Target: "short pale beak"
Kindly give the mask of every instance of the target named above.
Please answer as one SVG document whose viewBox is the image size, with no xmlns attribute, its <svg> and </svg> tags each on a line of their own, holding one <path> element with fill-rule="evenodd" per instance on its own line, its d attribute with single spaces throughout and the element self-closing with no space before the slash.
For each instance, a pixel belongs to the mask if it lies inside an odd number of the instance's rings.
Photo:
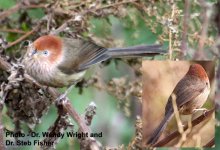
<svg viewBox="0 0 220 150">
<path fill-rule="evenodd" d="M 32 56 L 38 52 L 35 50 L 33 50 L 30 54 L 30 56 Z"/>
<path fill-rule="evenodd" d="M 33 57 L 33 54 L 34 56 L 37 52 L 37 51 L 33 45 L 31 44 L 28 45 L 29 57 Z"/>
</svg>

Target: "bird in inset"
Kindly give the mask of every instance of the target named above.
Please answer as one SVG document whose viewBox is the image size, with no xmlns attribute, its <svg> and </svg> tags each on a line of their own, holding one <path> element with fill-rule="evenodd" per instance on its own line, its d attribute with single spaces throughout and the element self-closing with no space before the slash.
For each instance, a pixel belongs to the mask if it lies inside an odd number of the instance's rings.
<svg viewBox="0 0 220 150">
<path fill-rule="evenodd" d="M 206 72 L 203 67 L 199 64 L 192 64 L 189 68 L 188 72 L 185 75 L 177 84 L 174 89 L 169 98 L 165 108 L 165 114 L 162 120 L 158 126 L 150 137 L 147 142 L 147 145 L 151 145 L 155 144 L 166 127 L 168 123 L 174 114 L 174 111 L 172 103 L 172 98 L 175 98 L 176 103 L 179 113 L 183 115 L 188 115 L 193 113 L 200 108 L 201 108 L 206 101 L 210 92 L 210 84 L 208 76 Z"/>
</svg>

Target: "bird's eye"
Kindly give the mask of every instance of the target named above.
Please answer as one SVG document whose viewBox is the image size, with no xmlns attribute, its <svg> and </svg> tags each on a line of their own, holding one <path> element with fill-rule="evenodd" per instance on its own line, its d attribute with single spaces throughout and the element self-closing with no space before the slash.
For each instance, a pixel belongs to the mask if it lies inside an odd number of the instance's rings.
<svg viewBox="0 0 220 150">
<path fill-rule="evenodd" d="M 44 55 L 48 55 L 48 51 L 46 50 L 44 50 L 43 53 Z"/>
</svg>

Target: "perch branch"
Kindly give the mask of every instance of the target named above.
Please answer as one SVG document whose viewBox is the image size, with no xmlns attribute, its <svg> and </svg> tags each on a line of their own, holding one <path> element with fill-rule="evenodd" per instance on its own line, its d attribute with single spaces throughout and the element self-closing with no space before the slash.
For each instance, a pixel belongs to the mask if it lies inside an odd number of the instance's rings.
<svg viewBox="0 0 220 150">
<path fill-rule="evenodd" d="M 68 98 L 64 98 L 66 99 L 64 103 L 62 103 L 63 106 L 68 113 L 77 123 L 82 130 L 83 132 L 87 132 L 89 130 L 85 123 L 85 121 L 82 121 L 82 118 L 80 116 L 72 106 L 71 103 L 70 103 Z M 12 67 L 11 64 L 6 61 L 0 56 L 0 68 L 6 71 L 10 69 Z M 50 87 L 48 88 L 48 92 L 55 100 L 60 94 L 57 89 Z M 33 79 L 27 74 L 24 75 L 26 81 L 33 83 L 37 86 L 41 88 L 42 88 L 44 87 L 35 82 L 34 79 Z"/>
<path fill-rule="evenodd" d="M 215 145 L 215 139 L 213 137 L 207 144 L 202 147 L 211 147 Z"/>
<path fill-rule="evenodd" d="M 58 110 L 58 113 L 61 118 L 58 117 L 56 122 L 55 123 L 49 130 L 50 133 L 54 133 L 58 131 L 62 130 L 62 128 L 65 128 L 69 126 L 67 122 L 67 125 L 65 122 L 66 119 L 60 116 L 65 116 L 65 114 L 68 114 L 75 120 L 79 127 L 79 131 L 85 133 L 90 133 L 90 128 L 86 125 L 86 121 L 88 125 L 91 123 L 93 115 L 95 114 L 95 109 L 94 105 L 93 105 L 89 107 L 93 107 L 93 109 L 91 109 L 88 108 L 85 118 L 86 120 L 83 119 L 76 111 L 72 106 L 68 98 L 66 97 L 64 97 L 64 99 L 56 101 L 57 106 Z M 94 138 L 90 137 L 79 140 L 81 141 L 79 142 L 84 144 L 81 146 L 88 148 L 92 150 L 94 150 L 100 147 L 101 144 Z M 47 87 L 47 91 L 52 98 L 57 100 L 57 97 L 60 97 L 60 93 L 57 90 L 57 89 L 49 87 L 48 89 Z M 0 55 L 0 68 L 5 70 L 7 71 L 8 69 L 9 71 L 12 66 L 9 62 L 5 61 Z M 24 73 L 24 77 L 27 82 L 33 83 L 37 86 L 43 89 L 44 87 L 36 83 L 29 75 L 25 74 Z M 49 141 L 54 142 L 55 145 L 59 139 L 60 138 L 46 138 L 45 141 Z M 93 114 L 91 111 L 93 110 Z M 60 103 L 57 102 L 62 102 Z M 63 124 L 64 126 L 61 125 Z"/>
<path fill-rule="evenodd" d="M 70 102 L 66 97 L 65 100 L 62 101 L 62 104 L 64 108 L 68 113 L 78 124 L 82 132 L 87 133 L 91 132 L 90 131 L 89 127 L 87 126 L 85 122 L 82 118 L 76 111 L 75 108 L 74 110 Z"/>
<path fill-rule="evenodd" d="M 172 140 L 180 135 L 181 134 L 177 131 L 179 130 L 177 130 L 175 131 L 163 139 L 159 141 L 155 144 L 154 143 L 153 147 L 159 147 L 163 146 L 168 143 Z M 215 108 L 212 109 L 206 112 L 202 115 L 192 121 L 192 127 L 196 126 L 197 125 L 206 119 L 211 117 L 211 116 L 215 110 Z M 188 129 L 188 125 L 186 125 L 185 127 L 184 125 L 184 130 Z"/>
</svg>

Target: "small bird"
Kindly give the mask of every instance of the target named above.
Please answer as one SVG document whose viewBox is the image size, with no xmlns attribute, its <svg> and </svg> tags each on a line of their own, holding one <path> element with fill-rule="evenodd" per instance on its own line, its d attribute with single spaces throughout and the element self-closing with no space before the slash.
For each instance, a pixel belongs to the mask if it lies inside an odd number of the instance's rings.
<svg viewBox="0 0 220 150">
<path fill-rule="evenodd" d="M 175 97 L 176 102 L 179 113 L 183 115 L 188 115 L 193 113 L 200 108 L 201 108 L 206 101 L 210 92 L 210 86 L 209 79 L 206 72 L 203 67 L 199 64 L 192 64 L 189 68 L 189 69 L 185 76 L 178 82 L 169 98 L 165 108 L 165 114 L 163 119 L 159 125 L 154 131 L 152 135 L 150 137 L 147 142 L 147 145 L 152 145 L 156 143 L 164 129 L 165 129 L 169 121 L 172 117 L 174 113 L 172 102 L 172 98 Z"/>
<path fill-rule="evenodd" d="M 83 77 L 87 69 L 88 69 L 93 65 L 107 60 L 111 58 L 130 57 L 134 57 L 153 56 L 157 54 L 162 54 L 166 52 L 161 49 L 161 45 L 148 45 L 136 46 L 124 48 L 105 48 L 98 45 L 90 41 L 86 41 L 79 38 L 67 38 L 51 35 L 46 35 L 40 37 L 33 42 L 28 45 L 27 51 L 24 56 L 23 63 L 28 74 L 41 84 L 44 85 L 54 87 L 67 87 L 76 83 Z"/>
</svg>

